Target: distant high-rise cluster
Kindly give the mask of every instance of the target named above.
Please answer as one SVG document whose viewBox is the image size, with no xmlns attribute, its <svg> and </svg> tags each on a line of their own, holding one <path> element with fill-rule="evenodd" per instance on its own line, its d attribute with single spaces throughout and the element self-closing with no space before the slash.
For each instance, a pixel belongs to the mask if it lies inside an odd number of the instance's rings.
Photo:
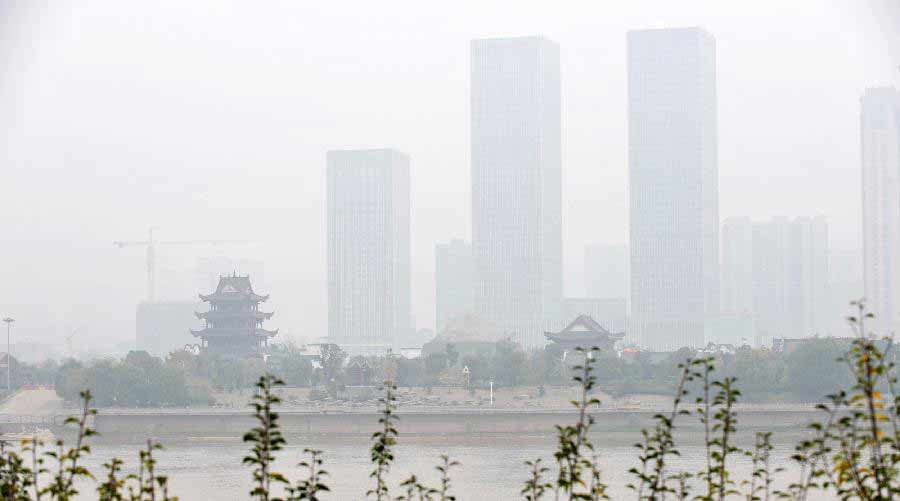
<svg viewBox="0 0 900 501">
<path fill-rule="evenodd" d="M 900 326 L 900 93 L 892 87 L 868 88 L 861 100 L 861 145 L 863 221 L 864 273 L 865 296 L 869 310 L 875 314 L 876 328 L 881 332 L 893 332 Z"/>
<path fill-rule="evenodd" d="M 561 179 L 561 104 L 559 47 L 554 42 L 537 37 L 474 40 L 471 45 L 471 139 L 472 187 L 472 243 L 474 283 L 474 302 L 476 313 L 525 346 L 536 347 L 544 343 L 543 328 L 559 316 L 562 287 Z"/>
<path fill-rule="evenodd" d="M 798 217 L 792 221 L 782 218 L 775 218 L 768 222 L 754 222 L 747 218 L 727 219 L 722 226 L 722 297 L 721 310 L 723 315 L 747 315 L 752 319 L 755 327 L 754 339 L 746 340 L 760 345 L 770 345 L 773 338 L 781 337 L 805 337 L 824 334 L 831 326 L 828 319 L 831 298 L 829 294 L 828 249 L 828 234 L 827 225 L 823 217 Z"/>
<path fill-rule="evenodd" d="M 699 28 L 632 31 L 628 37 L 628 72 L 630 247 L 630 318 L 628 339 L 652 350 L 671 350 L 686 346 L 700 347 L 704 344 L 704 319 L 717 313 L 719 307 L 717 130 L 716 77 L 716 50 L 714 37 Z"/>
<path fill-rule="evenodd" d="M 410 223 L 409 158 L 398 150 L 367 150 L 332 151 L 327 153 L 327 199 L 329 339 L 349 346 L 352 352 L 383 351 L 411 328 L 410 295 Z"/>
</svg>

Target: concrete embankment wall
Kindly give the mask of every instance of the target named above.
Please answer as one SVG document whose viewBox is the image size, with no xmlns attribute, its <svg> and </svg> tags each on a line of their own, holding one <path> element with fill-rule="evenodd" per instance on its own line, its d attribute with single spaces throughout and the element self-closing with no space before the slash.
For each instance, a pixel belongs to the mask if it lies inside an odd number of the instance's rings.
<svg viewBox="0 0 900 501">
<path fill-rule="evenodd" d="M 257 424 L 250 413 L 210 413 L 196 412 L 174 413 L 169 412 L 124 414 L 105 414 L 101 411 L 94 423 L 104 439 L 123 441 L 148 437 L 179 439 L 183 438 L 237 440 L 248 430 Z M 555 425 L 573 422 L 577 415 L 570 412 L 405 412 L 400 414 L 399 428 L 403 435 L 444 435 L 511 434 L 550 435 L 555 433 Z M 285 436 L 368 436 L 378 428 L 378 415 L 373 413 L 287 413 L 280 413 L 280 425 Z M 818 416 L 814 412 L 800 411 L 744 411 L 739 413 L 739 425 L 742 430 L 799 431 Z M 608 411 L 594 414 L 596 421 L 594 430 L 598 432 L 620 432 L 636 431 L 652 424 L 653 411 Z M 700 430 L 696 417 L 683 417 L 681 429 L 688 431 Z"/>
</svg>

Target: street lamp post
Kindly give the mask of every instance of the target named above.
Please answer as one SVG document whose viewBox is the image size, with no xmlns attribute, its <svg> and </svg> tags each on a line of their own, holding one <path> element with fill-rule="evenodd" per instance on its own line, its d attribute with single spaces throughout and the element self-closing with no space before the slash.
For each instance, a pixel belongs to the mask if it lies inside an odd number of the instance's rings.
<svg viewBox="0 0 900 501">
<path fill-rule="evenodd" d="M 492 409 L 493 405 L 493 377 L 491 377 L 490 380 L 489 384 L 490 386 L 490 406 Z"/>
<path fill-rule="evenodd" d="M 11 365 L 10 342 L 10 331 L 12 323 L 16 321 L 10 317 L 6 317 L 1 320 L 7 325 L 7 387 L 8 393 L 11 389 L 10 370 Z"/>
</svg>

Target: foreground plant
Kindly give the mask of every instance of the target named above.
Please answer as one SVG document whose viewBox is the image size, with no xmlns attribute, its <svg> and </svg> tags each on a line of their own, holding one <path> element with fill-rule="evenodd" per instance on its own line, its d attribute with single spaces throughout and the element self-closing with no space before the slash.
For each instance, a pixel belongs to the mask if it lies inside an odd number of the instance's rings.
<svg viewBox="0 0 900 501">
<path fill-rule="evenodd" d="M 713 490 L 708 493 L 708 497 L 723 501 L 727 496 L 739 493 L 729 473 L 728 466 L 728 458 L 742 451 L 732 443 L 733 436 L 736 431 L 737 417 L 733 407 L 741 393 L 734 386 L 735 378 L 727 377 L 713 383 L 717 391 L 712 404 L 716 409 L 714 416 L 715 422 L 713 429 L 715 436 L 711 442 L 712 450 L 710 454 L 712 461 Z"/>
<path fill-rule="evenodd" d="M 773 447 L 771 443 L 772 432 L 757 432 L 755 436 L 754 451 L 746 453 L 752 460 L 752 470 L 750 479 L 744 481 L 744 484 L 750 486 L 746 498 L 749 501 L 769 501 L 772 489 L 771 488 L 773 481 L 773 473 L 778 472 L 782 471 L 782 468 L 777 468 L 773 471 L 770 463 Z"/>
<path fill-rule="evenodd" d="M 243 440 L 253 444 L 250 454 L 243 458 L 243 463 L 252 467 L 254 485 L 249 495 L 263 501 L 268 501 L 273 498 L 273 489 L 275 484 L 286 484 L 287 480 L 281 473 L 275 472 L 271 469 L 275 459 L 274 453 L 282 449 L 285 443 L 278 424 L 278 414 L 273 407 L 282 401 L 274 392 L 275 388 L 284 384 L 281 380 L 274 376 L 267 374 L 260 377 L 256 385 L 257 393 L 253 398 L 251 403 L 258 426 L 252 429 L 243 436 Z"/>
<path fill-rule="evenodd" d="M 543 476 L 550 469 L 541 465 L 541 459 L 525 462 L 531 471 L 531 475 L 525 483 L 520 493 L 528 500 L 539 500 L 552 488 L 556 499 L 565 498 L 572 500 L 593 500 L 606 499 L 606 484 L 602 482 L 602 477 L 594 447 L 589 438 L 589 432 L 595 421 L 589 410 L 599 405 L 600 401 L 591 395 L 596 385 L 593 365 L 600 351 L 596 346 L 589 350 L 579 347 L 575 350 L 581 362 L 572 368 L 574 375 L 572 379 L 578 386 L 580 398 L 570 401 L 577 412 L 577 419 L 573 425 L 557 425 L 557 448 L 554 454 L 557 469 L 554 483 L 544 481 Z"/>
<path fill-rule="evenodd" d="M 297 485 L 289 487 L 287 501 L 293 501 L 305 500 L 314 501 L 320 501 L 320 493 L 329 492 L 330 488 L 324 483 L 324 479 L 328 476 L 328 472 L 322 469 L 323 462 L 321 450 L 310 449 L 306 448 L 303 453 L 308 455 L 310 459 L 301 461 L 297 466 L 306 471 L 306 477 L 302 480 L 298 481 Z"/>
<path fill-rule="evenodd" d="M 451 482 L 450 471 L 453 467 L 460 466 L 459 462 L 450 460 L 448 455 L 441 455 L 441 463 L 436 468 L 440 475 L 440 487 L 434 490 L 438 497 L 439 501 L 455 501 L 456 497 L 450 494 Z"/>
<path fill-rule="evenodd" d="M 379 501 L 385 501 L 389 499 L 389 490 L 386 477 L 394 458 L 393 448 L 396 444 L 398 433 L 395 423 L 398 419 L 396 412 L 396 385 L 391 381 L 385 381 L 384 386 L 385 395 L 379 401 L 381 405 L 381 409 L 379 421 L 381 428 L 372 435 L 373 442 L 370 449 L 370 458 L 375 467 L 369 476 L 375 480 L 375 488 L 366 492 L 366 496 L 373 496 Z"/>
<path fill-rule="evenodd" d="M 106 474 L 103 481 L 97 488 L 99 501 L 121 501 L 125 499 L 123 493 L 127 477 L 122 477 L 122 471 L 123 461 L 117 458 L 113 458 L 103 464 Z M 135 497 L 132 494 L 131 498 Z"/>
<path fill-rule="evenodd" d="M 80 393 L 82 401 L 82 408 L 80 416 L 70 416 L 65 421 L 65 425 L 74 425 L 78 428 L 74 447 L 66 449 L 63 439 L 56 440 L 56 450 L 51 450 L 45 453 L 45 456 L 55 460 L 57 467 L 51 482 L 41 493 L 46 494 L 52 499 L 60 501 L 68 501 L 76 496 L 78 492 L 74 484 L 78 478 L 93 479 L 93 475 L 79 462 L 92 451 L 86 441 L 88 438 L 97 434 L 95 430 L 89 426 L 89 422 L 98 411 L 90 406 L 92 397 L 90 391 L 86 390 Z"/>
<path fill-rule="evenodd" d="M 674 432 L 676 428 L 676 419 L 680 416 L 689 414 L 688 410 L 681 408 L 682 401 L 688 394 L 686 384 L 693 380 L 695 367 L 699 362 L 690 358 L 678 366 L 681 371 L 673 400 L 672 410 L 668 414 L 659 413 L 653 416 L 655 424 L 652 430 L 642 429 L 643 441 L 634 445 L 640 452 L 639 456 L 640 468 L 630 468 L 629 472 L 637 478 L 637 484 L 631 483 L 627 486 L 635 491 L 639 500 L 649 499 L 654 500 L 664 498 L 667 493 L 687 492 L 687 478 L 683 472 L 670 476 L 668 470 L 670 457 L 676 457 L 680 455 L 674 439 Z M 676 480 L 681 488 L 677 491 L 669 484 L 670 480 Z"/>
<path fill-rule="evenodd" d="M 551 483 L 544 481 L 543 477 L 545 473 L 549 472 L 549 468 L 541 465 L 542 460 L 539 457 L 538 459 L 525 461 L 525 465 L 529 467 L 530 472 L 530 476 L 520 493 L 526 501 L 535 501 L 541 499 L 546 492 L 554 486 Z"/>
</svg>

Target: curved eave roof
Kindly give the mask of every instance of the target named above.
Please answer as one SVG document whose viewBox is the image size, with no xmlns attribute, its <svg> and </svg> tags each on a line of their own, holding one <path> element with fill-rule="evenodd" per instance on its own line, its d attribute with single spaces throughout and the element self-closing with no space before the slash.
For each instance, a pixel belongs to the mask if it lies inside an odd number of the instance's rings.
<svg viewBox="0 0 900 501">
<path fill-rule="evenodd" d="M 249 317 L 254 318 L 257 320 L 266 320 L 271 319 L 275 312 L 259 312 L 261 311 L 249 312 L 246 311 L 242 312 L 212 311 L 205 312 L 194 312 L 196 317 L 199 319 L 209 319 L 216 320 L 214 319 L 244 318 Z"/>
<path fill-rule="evenodd" d="M 205 302 L 242 302 L 246 301 L 253 302 L 264 302 L 268 300 L 270 296 L 268 295 L 259 295 L 252 293 L 225 294 L 219 293 L 215 293 L 207 295 L 202 294 L 198 294 L 200 299 Z"/>
<path fill-rule="evenodd" d="M 235 328 L 207 328 L 199 330 L 189 330 L 194 337 L 219 337 L 242 336 L 246 336 L 251 335 L 258 338 L 268 338 L 276 336 L 280 330 L 277 329 L 273 330 L 269 330 L 258 328 L 251 333 L 249 329 Z"/>
<path fill-rule="evenodd" d="M 591 332 L 584 331 L 576 332 L 564 332 L 545 332 L 544 334 L 547 339 L 557 342 L 578 342 L 597 339 L 605 339 L 618 340 L 624 338 L 625 333 Z"/>
</svg>

